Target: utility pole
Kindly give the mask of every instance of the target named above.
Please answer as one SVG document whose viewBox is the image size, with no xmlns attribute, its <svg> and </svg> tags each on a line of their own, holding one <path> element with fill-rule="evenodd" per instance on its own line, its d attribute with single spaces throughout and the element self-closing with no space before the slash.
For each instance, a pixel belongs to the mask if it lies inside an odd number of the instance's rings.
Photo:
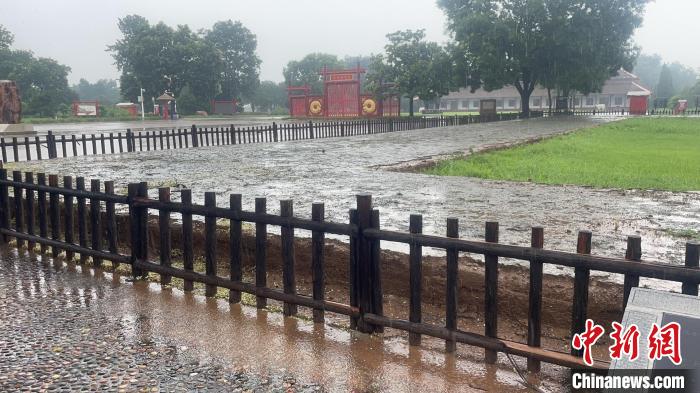
<svg viewBox="0 0 700 393">
<path fill-rule="evenodd" d="M 141 104 L 141 112 L 142 122 L 146 121 L 145 120 L 144 100 L 143 92 L 144 94 L 145 90 L 142 88 L 141 87 L 140 92 L 139 100 Z"/>
</svg>

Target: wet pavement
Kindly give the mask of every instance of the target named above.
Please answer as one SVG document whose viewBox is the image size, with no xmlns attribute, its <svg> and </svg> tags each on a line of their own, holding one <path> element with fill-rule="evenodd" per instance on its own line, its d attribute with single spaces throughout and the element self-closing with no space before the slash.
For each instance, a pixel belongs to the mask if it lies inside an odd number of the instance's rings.
<svg viewBox="0 0 700 393">
<path fill-rule="evenodd" d="M 577 230 L 593 230 L 593 254 L 624 257 L 626 236 L 636 234 L 642 235 L 643 258 L 682 264 L 685 239 L 674 237 L 672 232 L 691 229 L 700 221 L 700 192 L 679 193 L 637 190 L 605 190 L 576 186 L 554 186 L 459 177 L 441 177 L 416 173 L 388 171 L 382 166 L 458 152 L 467 152 L 494 145 L 515 143 L 537 137 L 544 137 L 596 125 L 609 120 L 604 118 L 552 118 L 481 124 L 353 137 L 265 144 L 209 147 L 116 155 L 81 157 L 29 163 L 20 166 L 31 170 L 115 181 L 122 192 L 128 182 L 148 181 L 151 186 L 165 185 L 192 188 L 195 201 L 202 202 L 205 191 L 217 191 L 219 206 L 225 206 L 229 193 L 243 193 L 244 209 L 252 210 L 255 196 L 269 196 L 268 207 L 274 214 L 278 212 L 278 200 L 293 198 L 296 216 L 309 217 L 312 201 L 325 201 L 327 219 L 346 223 L 348 209 L 355 206 L 355 193 L 371 192 L 375 206 L 380 209 L 382 228 L 407 230 L 409 213 L 424 214 L 424 233 L 444 234 L 446 217 L 460 218 L 460 236 L 474 239 L 483 238 L 484 221 L 495 220 L 501 223 L 500 241 L 510 244 L 530 245 L 530 226 L 545 227 L 545 247 L 575 252 Z M 383 247 L 403 248 L 384 242 Z M 551 272 L 559 272 L 547 265 Z"/>
<path fill-rule="evenodd" d="M 454 392 L 491 391 L 495 392 L 526 391 L 515 371 L 505 361 L 493 367 L 481 364 L 482 351 L 460 345 L 460 356 L 443 354 L 441 342 L 433 343 L 438 349 L 431 349 L 431 340 L 424 340 L 422 348 L 409 348 L 403 335 L 373 337 L 297 318 L 285 318 L 280 314 L 202 297 L 140 281 L 133 283 L 120 276 L 13 249 L 0 248 L 0 391 L 197 391 L 248 392 L 377 391 Z M 560 384 L 567 379 L 566 371 L 546 365 L 541 380 L 530 379 L 546 391 L 561 391 Z"/>
</svg>

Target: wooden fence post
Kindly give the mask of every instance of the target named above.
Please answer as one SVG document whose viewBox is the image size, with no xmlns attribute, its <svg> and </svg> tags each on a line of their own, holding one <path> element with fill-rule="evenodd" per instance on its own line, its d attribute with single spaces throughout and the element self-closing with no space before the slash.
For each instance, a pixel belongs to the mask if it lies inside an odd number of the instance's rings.
<svg viewBox="0 0 700 393">
<path fill-rule="evenodd" d="M 374 264 L 373 259 L 372 242 L 364 236 L 363 232 L 372 227 L 372 199 L 370 194 L 357 194 L 358 236 L 358 243 L 357 259 L 358 269 L 358 299 L 360 315 L 357 326 L 359 331 L 365 333 L 372 333 L 376 330 L 373 325 L 365 321 L 363 317 L 364 314 L 373 312 L 373 291 L 372 287 L 373 279 L 373 270 Z"/>
<path fill-rule="evenodd" d="M 458 253 L 456 249 L 452 248 L 446 250 L 446 294 L 445 292 L 446 316 L 445 327 L 452 331 L 457 330 L 458 290 Z M 458 218 L 448 218 L 446 235 L 450 238 L 459 238 L 458 223 Z M 445 348 L 446 352 L 454 352 L 456 349 L 456 341 L 453 339 L 445 341 Z"/>
<path fill-rule="evenodd" d="M 278 142 L 278 128 L 276 122 L 273 122 L 272 126 L 273 138 L 274 142 Z"/>
<path fill-rule="evenodd" d="M 171 267 L 171 252 L 172 244 L 170 224 L 170 212 L 164 209 L 159 209 L 159 248 L 160 264 L 167 267 Z M 162 187 L 158 189 L 159 201 L 165 203 L 169 203 L 171 200 L 171 192 L 170 187 Z M 167 275 L 161 275 L 161 285 L 167 285 L 171 283 L 171 276 Z"/>
<path fill-rule="evenodd" d="M 34 190 L 28 189 L 26 191 L 27 206 L 26 210 L 27 224 L 27 232 L 30 236 L 35 234 L 34 228 L 36 218 L 34 194 Z M 25 172 L 25 183 L 34 184 L 34 176 L 33 172 Z M 35 246 L 35 243 L 30 241 L 28 244 L 28 249 L 33 250 Z"/>
<path fill-rule="evenodd" d="M 283 269 L 283 287 L 284 293 L 295 295 L 296 293 L 295 270 L 294 239 L 294 228 L 288 224 L 281 227 L 281 241 Z M 282 200 L 280 203 L 280 216 L 287 218 L 293 218 L 293 200 Z M 283 315 L 288 316 L 292 316 L 297 314 L 297 305 L 284 302 Z"/>
<path fill-rule="evenodd" d="M 16 232 L 21 233 L 24 231 L 24 227 L 23 220 L 24 216 L 23 211 L 22 192 L 22 188 L 14 185 L 13 189 L 15 209 L 15 228 Z M 13 182 L 22 183 L 22 175 L 21 171 L 13 171 Z M 24 246 L 24 240 L 17 238 L 16 240 L 17 248 L 20 248 Z"/>
<path fill-rule="evenodd" d="M 325 233 L 321 231 L 312 231 L 312 270 L 313 296 L 314 300 L 325 300 L 324 266 L 325 252 Z M 323 222 L 325 217 L 324 203 L 312 203 L 312 220 L 318 222 Z M 317 323 L 323 323 L 325 317 L 323 309 L 313 309 L 313 320 Z"/>
<path fill-rule="evenodd" d="M 194 258 L 193 253 L 193 225 L 192 214 L 188 213 L 182 213 L 182 242 L 183 264 L 184 270 L 189 272 L 193 271 Z M 192 195 L 190 189 L 181 189 L 181 203 L 185 206 L 192 206 Z M 185 291 L 192 291 L 194 287 L 193 281 L 189 280 L 184 280 L 183 289 Z"/>
<path fill-rule="evenodd" d="M 698 269 L 700 262 L 700 243 L 694 242 L 686 243 L 685 265 L 687 268 L 691 268 Z M 682 293 L 687 295 L 698 296 L 698 283 L 694 282 L 684 282 L 682 285 Z"/>
<path fill-rule="evenodd" d="M 205 218 L 205 252 L 206 274 L 208 276 L 216 276 L 217 271 L 216 248 L 216 216 L 207 215 Z M 216 208 L 216 192 L 205 192 L 205 206 L 211 208 Z M 217 290 L 217 286 L 207 284 L 205 287 L 205 297 L 215 297 Z"/>
<path fill-rule="evenodd" d="M 371 312 L 376 315 L 383 316 L 383 293 L 381 269 L 381 242 L 378 238 L 371 241 L 371 268 L 370 273 L 371 305 Z M 380 230 L 380 218 L 378 209 L 373 209 L 372 212 L 370 225 L 372 229 Z M 384 326 L 380 325 L 373 325 L 373 332 L 376 333 L 384 332 Z"/>
<path fill-rule="evenodd" d="M 541 324 L 542 302 L 543 270 L 543 264 L 541 260 L 537 259 L 530 260 L 530 275 L 528 319 L 528 335 L 527 342 L 529 346 L 540 347 L 541 343 Z M 542 227 L 533 227 L 531 230 L 531 248 L 542 249 L 544 244 L 544 235 Z M 528 371 L 533 372 L 539 372 L 541 367 L 540 361 L 532 358 L 528 358 L 527 363 Z"/>
<path fill-rule="evenodd" d="M 87 230 L 86 215 L 87 217 L 86 208 L 86 197 L 77 197 L 77 211 L 78 233 L 79 245 L 84 248 L 88 248 L 87 241 Z M 85 181 L 84 177 L 76 177 L 76 189 L 79 191 L 85 191 Z M 80 263 L 82 264 L 86 262 L 88 257 L 86 254 L 82 253 L 80 255 Z"/>
<path fill-rule="evenodd" d="M 229 245 L 230 249 L 230 279 L 235 282 L 240 282 L 242 279 L 242 249 L 241 245 L 242 229 L 242 224 L 240 220 L 231 220 L 230 223 Z M 242 198 L 241 194 L 232 194 L 230 197 L 230 209 L 239 214 L 242 210 Z M 241 294 L 239 291 L 229 290 L 229 302 L 234 303 L 239 303 L 241 300 Z"/>
<path fill-rule="evenodd" d="M 485 254 L 485 307 L 484 311 L 485 329 L 485 335 L 488 337 L 496 338 L 498 333 L 497 325 L 498 313 L 498 304 L 497 300 L 498 286 L 498 256 L 489 254 Z M 485 242 L 498 243 L 499 239 L 499 226 L 498 222 L 486 222 L 485 238 Z M 494 364 L 497 360 L 497 352 L 492 350 L 485 350 L 485 362 L 488 364 Z"/>
<path fill-rule="evenodd" d="M 5 229 L 10 229 L 10 215 L 9 194 L 9 190 L 7 184 L 0 184 L 0 207 L 1 211 L 0 220 L 0 228 Z M 0 180 L 7 181 L 7 169 L 0 169 Z M 9 241 L 9 237 L 4 234 L 1 237 L 3 243 L 7 243 Z"/>
<path fill-rule="evenodd" d="M 73 196 L 69 195 L 65 195 L 64 198 L 64 238 L 66 243 L 74 243 L 74 231 Z M 69 190 L 73 188 L 72 181 L 72 176 L 64 176 L 63 180 L 64 188 Z M 73 251 L 66 250 L 66 258 L 68 262 L 72 262 L 74 255 Z"/>
<path fill-rule="evenodd" d="M 636 262 L 641 261 L 642 252 L 641 247 L 641 237 L 637 235 L 628 236 L 626 254 L 625 259 L 631 262 Z M 639 275 L 633 274 L 625 274 L 624 281 L 624 288 L 623 309 L 626 308 L 631 289 L 639 285 Z"/>
<path fill-rule="evenodd" d="M 351 307 L 359 307 L 360 290 L 359 279 L 359 230 L 357 236 L 350 236 L 349 246 L 350 250 L 349 257 L 349 272 L 350 276 L 349 283 L 349 299 Z M 349 219 L 350 225 L 357 227 L 358 225 L 358 214 L 357 209 L 349 209 Z M 350 325 L 351 329 L 356 330 L 359 322 L 359 317 L 350 317 Z"/>
<path fill-rule="evenodd" d="M 42 190 L 38 190 L 37 195 L 38 212 L 39 220 L 39 235 L 44 238 L 48 237 L 47 211 L 46 208 L 46 192 Z M 42 186 L 46 186 L 46 178 L 44 173 L 37 173 L 37 181 L 38 185 Z M 47 252 L 48 248 L 45 244 L 41 244 L 40 249 L 42 254 L 45 254 Z"/>
<path fill-rule="evenodd" d="M 51 232 L 51 238 L 54 240 L 59 240 L 60 236 L 59 199 L 59 194 L 55 192 L 49 192 L 49 221 Z M 58 188 L 58 176 L 54 174 L 49 174 L 49 187 Z M 58 247 L 51 246 L 53 259 L 59 256 L 60 250 Z"/>
<path fill-rule="evenodd" d="M 422 311 L 421 307 L 422 303 L 422 246 L 415 243 L 410 243 L 409 268 L 409 283 L 410 287 L 409 304 L 409 321 L 415 323 L 422 323 Z M 409 218 L 409 232 L 412 234 L 422 234 L 423 219 L 421 215 L 412 214 Z M 409 332 L 409 345 L 417 346 L 421 344 L 421 335 L 413 332 Z"/>
<path fill-rule="evenodd" d="M 256 287 L 263 288 L 267 286 L 266 265 L 266 259 L 267 255 L 266 251 L 267 245 L 267 225 L 263 223 L 256 223 L 255 244 L 255 279 Z M 260 197 L 255 199 L 255 213 L 260 214 L 266 214 L 266 198 Z M 264 309 L 267 305 L 267 299 L 262 296 L 256 296 L 256 305 L 258 309 Z"/>
<path fill-rule="evenodd" d="M 102 251 L 102 236 L 101 213 L 101 200 L 92 197 L 90 201 L 91 241 L 93 250 Z M 93 193 L 100 193 L 100 179 L 91 179 L 91 187 L 90 191 Z M 93 257 L 93 262 L 94 266 L 101 266 L 102 262 L 102 259 Z"/>
<path fill-rule="evenodd" d="M 197 135 L 197 128 L 195 124 L 194 123 L 191 127 L 191 135 L 192 147 L 198 147 L 199 145 L 199 143 Z"/>
<path fill-rule="evenodd" d="M 576 267 L 574 273 L 574 286 L 572 315 L 571 336 L 582 332 L 585 328 L 585 323 L 587 316 L 588 298 L 590 275 L 590 270 L 585 268 Z M 577 253 L 582 254 L 591 254 L 592 234 L 590 231 L 579 231 L 577 243 Z M 582 351 L 571 348 L 571 354 L 575 356 L 582 356 Z"/>
<path fill-rule="evenodd" d="M 313 122 L 310 120 L 308 124 L 309 128 L 309 139 L 314 139 L 314 133 Z"/>
</svg>

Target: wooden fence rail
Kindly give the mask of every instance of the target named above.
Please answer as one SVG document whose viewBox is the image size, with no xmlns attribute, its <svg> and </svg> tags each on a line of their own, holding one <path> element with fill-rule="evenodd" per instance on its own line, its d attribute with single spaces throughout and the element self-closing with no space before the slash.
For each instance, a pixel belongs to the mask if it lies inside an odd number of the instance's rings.
<svg viewBox="0 0 700 393">
<path fill-rule="evenodd" d="M 128 153 L 132 152 L 190 148 L 194 147 L 276 142 L 364 135 L 409 130 L 518 119 L 518 114 L 500 114 L 494 118 L 483 118 L 478 115 L 395 118 L 367 119 L 350 121 L 340 121 L 287 123 L 242 127 L 227 125 L 198 127 L 194 125 L 188 128 L 135 132 L 128 128 L 125 132 L 114 132 L 85 135 L 56 135 L 50 130 L 46 136 L 24 137 L 0 138 L 0 152 L 4 163 L 92 155 Z"/>
<path fill-rule="evenodd" d="M 409 345 L 420 345 L 422 335 L 444 339 L 446 351 L 454 351 L 457 343 L 485 348 L 485 362 L 494 363 L 499 352 L 527 357 L 529 371 L 539 371 L 541 361 L 573 368 L 587 368 L 577 352 L 570 354 L 541 347 L 543 264 L 573 267 L 575 272 L 572 306 L 572 335 L 581 331 L 587 314 L 590 271 L 599 271 L 625 275 L 625 294 L 644 277 L 680 282 L 684 294 L 698 295 L 700 243 L 687 243 L 685 266 L 641 260 L 641 238 L 629 236 L 626 258 L 611 258 L 591 255 L 591 232 L 579 232 L 577 254 L 543 249 L 545 231 L 540 227 L 532 228 L 531 245 L 521 246 L 500 244 L 498 222 L 486 222 L 484 241 L 459 239 L 457 218 L 449 218 L 446 223 L 446 236 L 422 234 L 422 215 L 410 215 L 408 232 L 381 229 L 379 211 L 373 208 L 371 195 L 357 194 L 357 207 L 351 210 L 347 224 L 324 221 L 324 204 L 314 203 L 311 219 L 295 217 L 291 200 L 280 201 L 280 215 L 268 214 L 266 198 L 256 198 L 254 212 L 241 209 L 242 195 L 230 195 L 228 207 L 219 207 L 214 193 L 206 192 L 203 205 L 193 204 L 191 190 L 181 190 L 181 202 L 171 201 L 169 188 L 159 188 L 157 199 L 149 198 L 147 183 L 128 184 L 128 195 L 115 195 L 113 183 L 91 179 L 89 191 L 85 189 L 85 179 L 65 177 L 60 187 L 57 176 L 50 174 L 47 186 L 45 174 L 13 172 L 10 180 L 6 169 L 0 169 L 0 241 L 5 244 L 14 238 L 18 247 L 40 245 L 45 253 L 50 248 L 53 256 L 80 254 L 82 262 L 91 257 L 96 266 L 104 260 L 130 265 L 135 277 L 151 272 L 159 274 L 163 283 L 168 283 L 174 276 L 184 280 L 184 290 L 191 291 L 195 281 L 206 285 L 206 296 L 215 296 L 218 287 L 228 289 L 231 303 L 241 302 L 241 292 L 256 296 L 258 307 L 265 307 L 268 299 L 284 302 L 284 315 L 296 315 L 298 306 L 313 308 L 314 321 L 323 323 L 325 311 L 349 316 L 351 328 L 368 333 L 381 332 L 385 327 L 409 331 Z M 530 262 L 527 344 L 498 338 L 498 272 L 502 257 Z M 484 303 L 485 327 L 483 333 L 461 331 L 457 326 L 458 274 L 459 252 L 484 255 L 485 299 Z M 384 315 L 381 266 L 381 241 L 405 243 L 409 246 L 409 320 Z M 424 246 L 446 250 L 446 283 L 444 321 L 442 325 L 427 323 L 422 318 L 422 259 Z M 324 294 L 325 234 L 343 235 L 349 237 L 348 284 L 349 304 L 326 300 Z M 312 231 L 312 294 L 308 295 L 297 293 L 294 241 L 298 229 Z M 267 265 L 267 230 L 270 225 L 281 227 L 282 290 L 270 288 L 265 278 Z M 255 281 L 243 281 L 241 250 L 243 221 L 255 225 Z M 204 217 L 206 271 L 198 272 L 193 269 L 193 216 Z M 230 277 L 217 276 L 217 231 L 228 231 Z M 149 254 L 149 215 L 157 216 L 160 253 L 157 263 Z M 173 228 L 182 231 L 183 268 L 173 266 L 171 259 Z M 118 238 L 125 235 L 125 228 L 118 228 L 118 212 L 127 210 L 130 239 L 121 239 L 127 248 L 118 249 Z M 172 228 L 171 213 L 180 214 L 182 226 Z M 216 228 L 217 219 L 229 220 L 228 228 Z M 606 369 L 607 361 L 596 361 L 595 368 Z M 73 226 L 75 221 L 78 232 L 77 244 Z M 35 233 L 35 221 L 39 222 L 39 234 Z"/>
</svg>

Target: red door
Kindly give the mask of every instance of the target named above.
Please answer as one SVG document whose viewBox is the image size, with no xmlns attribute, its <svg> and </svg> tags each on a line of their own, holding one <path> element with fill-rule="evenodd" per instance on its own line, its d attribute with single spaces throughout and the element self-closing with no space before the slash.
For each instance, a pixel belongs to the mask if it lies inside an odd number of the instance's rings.
<svg viewBox="0 0 700 393">
<path fill-rule="evenodd" d="M 647 113 L 648 105 L 648 97 L 644 96 L 630 96 L 630 114 L 637 115 L 644 115 Z"/>
</svg>

